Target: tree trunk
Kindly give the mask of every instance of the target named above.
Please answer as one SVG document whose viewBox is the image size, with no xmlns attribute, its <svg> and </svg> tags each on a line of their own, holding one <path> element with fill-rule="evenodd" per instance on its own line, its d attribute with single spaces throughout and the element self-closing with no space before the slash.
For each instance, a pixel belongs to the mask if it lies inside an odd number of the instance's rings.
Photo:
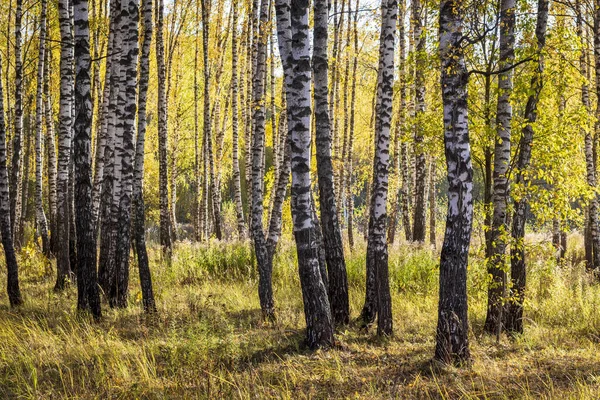
<svg viewBox="0 0 600 400">
<path fill-rule="evenodd" d="M 255 254 L 259 272 L 259 295 L 262 312 L 265 319 L 275 319 L 272 286 L 272 258 L 269 253 L 262 223 L 264 209 L 263 204 L 264 199 L 262 167 L 265 145 L 265 95 L 266 55 L 268 19 L 268 0 L 262 0 L 260 7 L 259 28 L 258 40 L 256 48 L 256 68 L 254 68 L 252 106 L 253 111 L 252 156 L 252 225 L 252 237 L 254 241 Z"/>
<path fill-rule="evenodd" d="M 163 252 L 169 259 L 172 253 L 172 243 L 169 210 L 167 158 L 167 100 L 165 88 L 166 80 L 165 53 L 165 48 L 163 38 L 164 26 L 164 0 L 158 0 L 156 7 L 157 23 L 156 46 L 156 55 L 158 74 L 158 103 L 157 107 L 158 119 L 159 164 L 160 228 L 160 240 Z"/>
<path fill-rule="evenodd" d="M 414 241 L 419 242 L 425 242 L 426 221 L 425 198 L 426 174 L 426 162 L 424 144 L 424 126 L 423 121 L 425 110 L 425 63 L 426 65 L 425 33 L 423 27 L 422 16 L 425 5 L 421 4 L 421 0 L 413 0 L 412 5 L 412 17 L 414 25 L 415 59 L 415 121 L 414 130 L 415 152 L 415 195 L 413 229 L 412 232 Z"/>
<path fill-rule="evenodd" d="M 75 81 L 75 118 L 73 128 L 74 133 L 75 199 L 76 228 L 77 236 L 77 267 L 78 311 L 90 311 L 96 319 L 101 317 L 100 299 L 98 290 L 96 266 L 96 237 L 92 218 L 91 141 L 92 103 L 90 88 L 90 63 L 88 5 L 87 0 L 73 0 L 74 17 Z"/>
<path fill-rule="evenodd" d="M 195 8 L 195 16 L 196 32 L 194 38 L 194 114 L 194 178 L 193 189 L 194 199 L 193 203 L 194 209 L 193 213 L 194 235 L 195 241 L 201 241 L 203 235 L 201 201 L 202 182 L 200 166 L 201 155 L 200 150 L 199 125 L 199 109 L 198 111 L 199 97 L 198 70 L 199 68 L 199 41 L 198 34 L 200 23 L 200 4 L 197 0 Z"/>
<path fill-rule="evenodd" d="M 20 204 L 22 185 L 21 172 L 22 165 L 23 125 L 23 71 L 22 48 L 22 28 L 23 0 L 16 0 L 15 19 L 15 42 L 14 46 L 15 54 L 15 77 L 14 75 L 15 88 L 14 127 L 12 153 L 12 163 L 10 179 L 10 187 L 15 189 L 10 202 L 10 219 L 13 224 L 12 232 L 14 240 L 16 240 L 17 228 L 20 222 L 20 214 L 21 204 Z M 61 17 L 59 3 L 59 18 Z M 61 23 L 61 33 L 62 31 L 62 21 Z"/>
<path fill-rule="evenodd" d="M 389 178 L 389 155 L 391 123 L 393 106 L 394 54 L 396 30 L 396 22 L 398 18 L 398 5 L 396 0 L 388 0 L 381 3 L 382 21 L 380 38 L 376 109 L 375 134 L 375 149 L 369 219 L 367 253 L 367 274 L 371 279 L 372 286 L 367 286 L 365 302 L 362 313 L 363 321 L 370 324 L 377 315 L 378 323 L 378 335 L 392 335 L 393 327 L 388 270 L 388 253 L 386 236 L 388 184 Z"/>
<path fill-rule="evenodd" d="M 432 159 L 430 162 L 430 171 L 429 196 L 429 209 L 430 213 L 429 218 L 430 222 L 429 231 L 429 238 L 430 244 L 435 250 L 436 246 L 436 215 L 437 211 L 436 196 L 436 169 L 435 160 Z"/>
<path fill-rule="evenodd" d="M 153 292 L 152 281 L 145 239 L 145 216 L 143 192 L 145 135 L 146 131 L 146 111 L 150 66 L 150 52 L 153 30 L 152 12 L 153 4 L 152 0 L 144 0 L 142 14 L 144 31 L 140 61 L 138 108 L 137 142 L 135 152 L 135 162 L 133 184 L 133 234 L 137 256 L 140 282 L 142 294 L 143 305 L 145 312 L 152 313 L 156 311 L 156 306 Z"/>
<path fill-rule="evenodd" d="M 239 162 L 239 128 L 238 119 L 239 115 L 238 104 L 238 53 L 237 49 L 238 43 L 237 27 L 238 15 L 238 11 L 237 2 L 233 2 L 233 8 L 232 55 L 232 79 L 231 83 L 232 87 L 232 144 L 233 182 L 234 198 L 237 222 L 238 235 L 239 239 L 244 239 L 246 235 L 246 231 L 241 192 L 241 180 Z"/>
<path fill-rule="evenodd" d="M 314 7 L 315 24 L 314 29 L 314 44 L 313 61 L 316 128 L 316 153 L 319 189 L 321 223 L 325 248 L 328 278 L 329 300 L 334 323 L 339 326 L 349 323 L 349 307 L 347 273 L 343 251 L 343 244 L 338 217 L 337 204 L 341 205 L 341 199 L 336 203 L 331 152 L 332 143 L 328 99 L 328 62 L 327 53 L 328 7 L 327 0 L 315 0 Z M 344 190 L 339 186 L 338 192 Z"/>
<path fill-rule="evenodd" d="M 402 159 L 402 154 L 404 142 L 406 99 L 405 49 L 405 33 L 404 24 L 406 8 L 405 0 L 401 0 L 399 11 L 398 35 L 399 39 L 399 85 L 400 107 L 397 113 L 397 116 L 394 139 L 394 157 L 392 169 L 392 176 L 396 175 L 397 179 L 396 198 L 391 200 L 392 210 L 389 220 L 388 233 L 388 243 L 394 243 L 398 222 L 399 214 L 404 212 L 402 205 L 403 198 L 402 187 L 403 182 L 402 177 L 402 170 L 403 166 Z"/>
<path fill-rule="evenodd" d="M 269 223 L 269 228 L 267 236 L 267 246 L 271 259 L 273 258 L 277 244 L 281 235 L 282 223 L 282 210 L 290 175 L 291 167 L 290 152 L 291 138 L 288 132 L 286 117 L 286 112 L 285 95 L 284 98 L 279 125 L 280 125 L 279 134 L 282 144 L 280 147 L 281 156 L 282 156 L 281 164 L 278 170 L 277 185 L 274 189 L 275 193 Z M 285 86 L 284 88 L 284 96 L 285 94 Z"/>
<path fill-rule="evenodd" d="M 320 273 L 318 248 L 315 241 L 315 225 L 312 213 L 312 207 L 310 169 L 310 159 L 311 81 L 310 48 L 308 20 L 309 14 L 308 1 L 276 0 L 276 7 L 279 47 L 284 69 L 284 79 L 287 101 L 288 129 L 291 136 L 292 206 L 292 217 L 297 250 L 300 280 L 302 289 L 306 326 L 306 342 L 309 348 L 327 348 L 332 346 L 334 341 L 334 331 L 327 291 Z"/>
<path fill-rule="evenodd" d="M 210 189 L 212 196 L 212 202 L 214 226 L 215 235 L 218 240 L 222 240 L 222 233 L 219 196 L 217 191 L 216 180 L 214 156 L 212 139 L 210 114 L 210 71 L 208 55 L 209 31 L 209 15 L 207 0 L 202 0 L 203 49 L 204 69 L 204 115 L 203 122 L 204 126 L 203 130 L 207 141 L 207 152 L 210 171 Z"/>
<path fill-rule="evenodd" d="M 527 197 L 522 197 L 519 201 L 515 201 L 512 225 L 512 239 L 515 244 L 511 248 L 511 283 L 512 293 L 505 320 L 507 332 L 523 333 L 523 307 L 526 284 L 526 264 L 524 244 L 525 225 L 528 206 Z M 530 83 L 531 89 L 525 111 L 525 118 L 527 125 L 523 128 L 518 153 L 516 183 L 521 185 L 526 181 L 525 172 L 529 167 L 531 156 L 531 149 L 534 135 L 533 126 L 537 119 L 537 106 L 543 85 L 543 77 L 544 63 L 542 51 L 545 45 L 548 15 L 549 0 L 538 0 L 538 14 L 536 26 L 537 56 L 537 63 L 535 72 Z"/>
<path fill-rule="evenodd" d="M 115 159 L 121 159 L 121 188 L 120 193 L 116 190 L 115 204 L 119 204 L 116 217 L 118 225 L 116 248 L 116 273 L 113 285 L 115 295 L 110 297 L 116 307 L 126 307 L 128 298 L 129 267 L 131 236 L 131 211 L 133 183 L 133 160 L 135 151 L 134 144 L 136 108 L 138 45 L 138 36 L 139 4 L 137 0 L 130 0 L 121 10 L 123 41 L 121 60 L 121 79 L 119 101 L 119 106 L 121 114 L 118 133 L 122 136 L 122 148 L 115 147 Z"/>
<path fill-rule="evenodd" d="M 4 119 L 4 113 L 2 79 L 2 61 L 0 56 L 0 232 L 7 268 L 7 291 L 11 307 L 19 306 L 23 301 L 20 293 L 18 275 L 18 266 L 15 251 L 13 245 L 13 238 L 11 230 L 10 215 L 10 190 L 7 166 L 6 131 L 6 127 Z"/>
<path fill-rule="evenodd" d="M 356 86 L 357 78 L 358 56 L 358 17 L 360 0 L 357 0 L 353 20 L 353 53 L 352 76 L 351 96 L 350 115 L 348 150 L 347 181 L 347 206 L 348 220 L 347 224 L 348 240 L 350 248 L 351 250 L 354 245 L 353 221 L 354 205 L 354 197 L 352 189 L 353 179 L 353 147 L 355 127 Z"/>
<path fill-rule="evenodd" d="M 42 239 L 42 246 L 43 252 L 46 257 L 50 257 L 51 253 L 47 221 L 43 205 L 43 156 L 42 143 L 43 121 L 43 97 L 44 75 L 46 47 L 46 20 L 47 0 L 42 0 L 41 5 L 39 40 L 39 49 L 37 79 L 36 110 L 35 163 L 36 178 L 35 181 L 35 201 L 36 217 L 39 233 Z"/>
<path fill-rule="evenodd" d="M 52 254 L 56 256 L 58 252 L 57 233 L 57 162 L 54 123 L 52 108 L 52 101 L 50 89 L 50 67 L 49 69 L 51 51 L 46 47 L 46 54 L 44 80 L 45 103 L 44 110 L 46 126 L 46 144 L 48 155 L 48 187 L 50 230 L 50 245 Z"/>
<path fill-rule="evenodd" d="M 61 38 L 60 79 L 59 137 L 58 142 L 57 191 L 57 241 L 58 246 L 57 259 L 57 279 L 54 290 L 61 291 L 71 278 L 70 251 L 70 216 L 69 191 L 69 178 L 71 154 L 71 141 L 73 118 L 72 110 L 73 70 L 73 46 L 72 23 L 70 11 L 69 0 L 60 0 L 58 4 Z"/>
<path fill-rule="evenodd" d="M 514 31 L 516 22 L 516 0 L 502 0 L 500 7 L 500 53 L 498 68 L 503 72 L 499 73 L 496 133 L 494 153 L 493 190 L 492 198 L 493 212 L 491 230 L 491 252 L 488 264 L 488 273 L 491 277 L 488 290 L 488 300 L 486 321 L 483 329 L 489 333 L 499 335 L 502 330 L 504 305 L 506 294 L 506 281 L 507 277 L 505 262 L 506 236 L 508 231 L 507 222 L 507 207 L 509 199 L 509 182 L 508 178 L 511 154 L 511 132 L 512 110 L 510 99 L 513 89 L 513 74 L 515 35 Z"/>
<path fill-rule="evenodd" d="M 467 278 L 468 253 L 472 229 L 473 203 L 472 193 L 473 185 L 473 176 L 468 127 L 467 93 L 468 75 L 466 68 L 462 43 L 463 20 L 464 10 L 459 0 L 442 0 L 440 4 L 439 31 L 440 36 L 441 82 L 444 113 L 444 139 L 447 170 L 448 190 L 448 206 L 445 235 L 440 260 L 440 282 L 436 338 L 435 359 L 447 364 L 468 362 L 470 358 L 468 339 Z"/>
</svg>

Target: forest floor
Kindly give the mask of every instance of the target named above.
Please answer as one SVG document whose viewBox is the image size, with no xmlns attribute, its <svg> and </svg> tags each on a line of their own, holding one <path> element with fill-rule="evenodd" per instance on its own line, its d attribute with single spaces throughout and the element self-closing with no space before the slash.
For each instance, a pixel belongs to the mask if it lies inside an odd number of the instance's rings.
<svg viewBox="0 0 600 400">
<path fill-rule="evenodd" d="M 526 332 L 521 337 L 496 339 L 482 333 L 486 302 L 486 275 L 481 255 L 476 249 L 471 255 L 469 271 L 470 340 L 473 362 L 469 368 L 441 367 L 431 362 L 437 311 L 438 252 L 408 245 L 395 245 L 390 252 L 390 269 L 393 298 L 394 336 L 384 340 L 353 323 L 337 332 L 338 347 L 332 350 L 312 352 L 302 347 L 304 320 L 293 245 L 286 239 L 276 258 L 274 276 L 277 323 L 262 322 L 257 295 L 257 279 L 249 244 L 236 243 L 203 245 L 179 244 L 170 266 L 160 262 L 157 250 L 150 251 L 159 312 L 155 317 L 143 316 L 136 266 L 132 263 L 129 309 L 104 311 L 104 319 L 97 323 L 75 313 L 76 293 L 73 287 L 60 295 L 53 293 L 53 266 L 30 246 L 20 253 L 21 281 L 25 305 L 15 310 L 9 309 L 5 291 L 5 267 L 1 267 L 0 300 L 0 398 L 160 399 L 165 398 L 420 398 L 427 399 L 600 398 L 600 285 L 596 285 L 581 266 L 581 238 L 571 235 L 567 266 L 557 266 L 547 241 L 534 238 L 530 246 Z M 364 243 L 347 255 L 352 317 L 358 316 L 364 294 Z"/>
</svg>

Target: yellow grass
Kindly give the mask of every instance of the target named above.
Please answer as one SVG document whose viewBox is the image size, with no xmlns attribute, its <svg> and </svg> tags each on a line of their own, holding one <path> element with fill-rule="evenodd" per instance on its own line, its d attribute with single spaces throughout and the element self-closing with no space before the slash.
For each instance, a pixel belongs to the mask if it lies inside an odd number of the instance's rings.
<svg viewBox="0 0 600 400">
<path fill-rule="evenodd" d="M 547 240 L 531 240 L 526 331 L 523 337 L 495 339 L 482 334 L 485 305 L 486 275 L 480 253 L 474 248 L 469 271 L 469 298 L 473 363 L 469 368 L 442 367 L 431 362 L 437 307 L 437 254 L 431 250 L 396 244 L 391 250 L 390 263 L 392 282 L 395 337 L 383 340 L 353 324 L 337 333 L 338 348 L 328 351 L 308 352 L 302 345 L 304 321 L 293 244 L 283 243 L 276 260 L 274 281 L 278 320 L 275 324 L 262 323 L 256 291 L 257 284 L 249 245 L 240 243 L 207 246 L 178 245 L 171 267 L 161 263 L 155 250 L 150 252 L 160 315 L 154 318 L 144 317 L 134 262 L 129 309 L 114 311 L 104 307 L 104 318 L 99 324 L 74 312 L 76 294 L 73 287 L 60 296 L 52 292 L 54 275 L 35 249 L 24 249 L 20 254 L 22 291 L 27 303 L 17 310 L 9 310 L 4 285 L 0 289 L 0 398 L 79 398 L 84 399 L 129 398 L 362 398 L 509 399 L 518 398 L 593 399 L 600 398 L 600 289 L 581 266 L 581 238 L 573 236 L 567 266 L 556 266 Z M 352 316 L 358 316 L 362 303 L 364 282 L 364 243 L 348 259 Z"/>
</svg>

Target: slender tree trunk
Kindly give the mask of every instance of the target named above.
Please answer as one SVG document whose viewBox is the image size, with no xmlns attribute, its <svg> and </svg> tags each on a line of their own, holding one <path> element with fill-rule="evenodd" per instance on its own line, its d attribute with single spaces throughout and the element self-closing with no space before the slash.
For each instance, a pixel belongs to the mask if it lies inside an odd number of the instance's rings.
<svg viewBox="0 0 600 400">
<path fill-rule="evenodd" d="M 194 39 L 195 50 L 194 53 L 194 151 L 195 155 L 194 164 L 194 185 L 193 189 L 194 193 L 194 213 L 193 217 L 194 227 L 194 235 L 196 241 L 202 241 L 202 224 L 201 195 L 202 181 L 200 167 L 200 161 L 201 157 L 200 153 L 199 136 L 199 112 L 198 108 L 199 100 L 199 87 L 198 80 L 199 58 L 199 41 L 198 34 L 200 27 L 200 2 L 196 1 L 195 14 L 195 23 L 196 27 Z"/>
<path fill-rule="evenodd" d="M 97 281 L 96 262 L 96 238 L 91 210 L 92 203 L 91 134 L 92 112 L 92 103 L 90 89 L 90 63 L 88 5 L 87 0 L 73 0 L 74 16 L 75 74 L 75 119 L 73 128 L 74 132 L 75 200 L 76 227 L 77 237 L 77 269 L 78 309 L 84 311 L 90 311 L 96 319 L 101 317 L 100 300 Z"/>
<path fill-rule="evenodd" d="M 211 127 L 210 112 L 210 70 L 208 56 L 209 30 L 209 14 L 207 0 L 202 0 L 203 49 L 204 69 L 204 117 L 203 121 L 204 127 L 204 134 L 207 139 L 207 151 L 210 170 L 210 189 L 212 196 L 212 200 L 214 227 L 215 236 L 218 240 L 222 240 L 222 231 L 220 209 L 220 203 L 216 185 L 216 179 Z"/>
<path fill-rule="evenodd" d="M 9 300 L 11 307 L 19 306 L 23 302 L 19 288 L 18 271 L 18 265 L 13 244 L 13 238 L 11 230 L 10 215 L 10 190 L 7 166 L 6 131 L 6 127 L 4 119 L 4 112 L 2 80 L 2 60 L 0 56 L 0 232 L 7 268 L 7 289 Z"/>
<path fill-rule="evenodd" d="M 402 177 L 402 170 L 403 166 L 402 159 L 402 147 L 404 144 L 406 97 L 405 51 L 405 32 L 404 23 L 406 8 L 405 0 L 401 0 L 399 11 L 399 22 L 398 26 L 399 46 L 399 84 L 400 108 L 397 113 L 396 127 L 394 141 L 394 160 L 392 174 L 397 176 L 396 198 L 391 200 L 392 210 L 389 220 L 388 233 L 388 243 L 394 243 L 398 220 L 398 214 L 404 212 L 402 205 L 403 197 L 402 186 L 403 182 Z"/>
<path fill-rule="evenodd" d="M 71 142 L 73 118 L 72 95 L 74 78 L 73 73 L 73 45 L 72 23 L 70 11 L 69 0 L 60 0 L 58 4 L 61 38 L 60 79 L 59 137 L 58 142 L 57 191 L 57 242 L 58 246 L 57 259 L 57 280 L 55 286 L 55 290 L 59 291 L 63 289 L 71 277 L 70 248 L 70 225 L 69 180 L 71 153 Z"/>
<path fill-rule="evenodd" d="M 153 291 L 151 274 L 145 240 L 145 215 L 143 193 L 144 161 L 144 155 L 146 124 L 146 111 L 150 66 L 150 50 L 153 32 L 153 23 L 152 19 L 153 5 L 153 0 L 144 0 L 142 13 L 144 31 L 140 59 L 140 64 L 138 106 L 138 113 L 137 140 L 135 152 L 135 162 L 133 184 L 133 218 L 134 222 L 133 233 L 138 265 L 144 310 L 148 313 L 156 312 L 156 306 Z"/>
<path fill-rule="evenodd" d="M 99 282 L 106 296 L 111 297 L 111 284 L 114 280 L 116 258 L 115 254 L 116 232 L 116 221 L 112 218 L 117 214 L 113 214 L 115 194 L 115 188 L 120 178 L 120 164 L 116 157 L 116 146 L 122 146 L 120 138 L 117 134 L 117 126 L 119 122 L 120 109 L 118 105 L 119 93 L 121 89 L 120 82 L 121 64 L 118 57 L 119 53 L 110 56 L 110 70 L 106 73 L 107 78 L 106 82 L 109 86 L 109 98 L 107 119 L 107 136 L 104 151 L 104 167 L 102 185 L 100 218 L 101 226 L 99 261 Z M 121 3 L 117 0 L 112 0 L 110 7 L 111 18 L 109 40 L 112 44 L 108 48 L 123 49 L 121 26 Z"/>
<path fill-rule="evenodd" d="M 116 217 L 118 223 L 116 250 L 116 278 L 113 284 L 115 296 L 110 298 L 117 307 L 126 307 L 128 294 L 130 248 L 131 242 L 131 213 L 133 182 L 133 161 L 135 150 L 134 145 L 137 85 L 138 37 L 139 4 L 137 0 L 129 0 L 122 9 L 121 16 L 122 20 L 123 44 L 121 58 L 121 89 L 123 96 L 119 95 L 119 106 L 121 110 L 120 133 L 122 137 L 122 148 L 115 147 L 116 158 L 121 160 L 121 189 L 119 194 L 116 189 L 114 195 L 119 195 L 114 202 L 119 205 Z"/>
<path fill-rule="evenodd" d="M 99 217 L 102 193 L 104 185 L 104 179 L 108 163 L 107 156 L 112 157 L 112 139 L 109 131 L 110 121 L 113 117 L 109 114 L 109 110 L 111 99 L 111 91 L 115 88 L 111 88 L 113 64 L 116 60 L 115 53 L 115 18 L 111 15 L 109 26 L 109 31 L 104 82 L 103 98 L 98 112 L 99 116 L 99 125 L 96 151 L 93 188 L 92 213 L 97 229 L 99 225 Z M 113 5 L 117 0 L 111 0 L 111 8 L 117 10 L 116 5 Z"/>
<path fill-rule="evenodd" d="M 241 182 L 239 162 L 239 132 L 238 119 L 239 115 L 238 104 L 238 53 L 237 49 L 238 41 L 237 28 L 238 22 L 238 11 L 237 2 L 233 2 L 233 8 L 232 54 L 232 145 L 233 171 L 233 182 L 234 198 L 237 221 L 238 236 L 241 239 L 245 238 L 246 234 L 245 220 L 244 218 L 241 191 Z"/>
<path fill-rule="evenodd" d="M 348 192 L 346 196 L 347 198 L 347 211 L 348 215 L 347 230 L 350 249 L 352 249 L 354 245 L 354 236 L 353 227 L 354 223 L 353 219 L 354 207 L 354 198 L 352 188 L 353 180 L 353 148 L 355 125 L 356 90 L 358 59 L 358 17 L 360 0 L 357 0 L 353 20 L 353 53 L 352 76 L 351 96 L 350 117 L 348 151 L 348 155 L 347 178 L 348 182 L 347 187 Z"/>
<path fill-rule="evenodd" d="M 596 0 L 594 2 L 594 12 L 593 16 L 594 22 L 594 51 L 596 95 L 600 95 L 600 1 Z M 593 203 L 596 213 L 596 219 L 591 221 L 592 226 L 593 252 L 594 268 L 600 267 L 600 233 L 598 203 L 598 197 L 596 196 Z M 596 114 L 595 129 L 593 141 L 593 165 L 594 175 L 597 173 L 597 154 L 596 150 L 597 142 L 600 137 L 600 107 L 600 103 L 598 100 L 595 109 Z M 586 156 L 586 165 L 587 163 L 587 154 Z M 596 175 L 593 179 L 596 180 Z"/>
<path fill-rule="evenodd" d="M 387 229 L 387 204 L 389 173 L 389 153 L 391 124 L 393 105 L 394 57 L 396 30 L 396 24 L 398 17 L 398 5 L 396 0 L 389 0 L 382 2 L 382 24 L 380 37 L 379 62 L 377 85 L 376 113 L 375 130 L 375 151 L 373 169 L 373 177 L 370 204 L 368 244 L 367 245 L 367 283 L 365 303 L 362 313 L 364 323 L 371 323 L 377 315 L 378 323 L 378 335 L 392 335 L 393 327 L 388 270 L 388 253 L 386 235 Z"/>
<path fill-rule="evenodd" d="M 157 23 L 156 44 L 156 55 L 158 74 L 158 110 L 159 152 L 160 218 L 160 240 L 163 252 L 169 259 L 172 253 L 172 243 L 169 210 L 167 158 L 167 99 L 165 90 L 166 78 L 165 56 L 164 53 L 165 49 L 163 37 L 164 27 L 164 0 L 158 0 L 156 6 Z"/>
<path fill-rule="evenodd" d="M 313 62 L 316 129 L 317 164 L 321 219 L 327 264 L 329 297 L 333 319 L 336 325 L 344 325 L 349 323 L 349 306 L 347 277 L 340 226 L 338 218 L 337 204 L 341 205 L 341 200 L 336 204 L 331 151 L 332 142 L 328 100 L 328 62 L 327 53 L 328 7 L 327 0 L 316 0 L 314 4 L 314 13 L 315 17 Z M 340 186 L 338 192 L 343 191 Z"/>
<path fill-rule="evenodd" d="M 275 318 L 272 288 L 272 258 L 269 253 L 263 227 L 263 208 L 264 195 L 262 182 L 263 178 L 262 172 L 263 154 L 265 147 L 265 92 L 264 88 L 266 69 L 266 55 L 268 19 L 268 0 L 262 0 L 260 7 L 259 30 L 256 52 L 256 67 L 254 71 L 253 100 L 252 167 L 252 237 L 254 241 L 255 254 L 259 272 L 259 297 L 264 319 L 271 319 Z"/>
<path fill-rule="evenodd" d="M 50 227 L 50 243 L 51 251 L 55 257 L 58 251 L 57 234 L 57 164 L 56 147 L 53 115 L 52 110 L 52 101 L 50 89 L 50 70 L 49 65 L 51 61 L 50 57 L 51 51 L 46 47 L 46 58 L 44 78 L 45 103 L 44 110 L 46 126 L 46 145 L 48 153 L 48 188 Z"/>
<path fill-rule="evenodd" d="M 13 224 L 12 232 L 14 240 L 17 240 L 18 228 L 20 220 L 21 202 L 20 204 L 22 186 L 21 171 L 22 165 L 21 161 L 22 157 L 23 133 L 23 71 L 22 48 L 22 28 L 23 0 L 16 0 L 15 19 L 15 40 L 14 44 L 15 58 L 15 74 L 14 78 L 15 86 L 14 129 L 12 151 L 12 163 L 10 179 L 10 187 L 15 189 L 10 202 L 10 219 Z"/>
<path fill-rule="evenodd" d="M 429 217 L 430 221 L 429 232 L 429 238 L 430 244 L 435 250 L 436 246 L 436 215 L 437 211 L 436 196 L 436 167 L 435 160 L 432 159 L 430 162 L 430 171 L 429 196 L 429 209 L 430 213 Z"/>
<path fill-rule="evenodd" d="M 269 228 L 267 236 L 267 245 L 271 259 L 273 258 L 281 233 L 282 225 L 282 210 L 290 175 L 291 167 L 290 152 L 291 138 L 288 132 L 286 117 L 285 88 L 283 88 L 284 100 L 282 104 L 282 109 L 279 124 L 279 134 L 282 144 L 280 147 L 280 151 L 282 158 L 278 171 L 279 175 L 277 179 L 277 185 L 274 190 L 275 192 L 269 223 Z"/>
<path fill-rule="evenodd" d="M 424 144 L 424 126 L 423 121 L 425 110 L 425 66 L 426 62 L 425 35 L 423 27 L 423 12 L 425 5 L 421 4 L 421 0 L 413 0 L 412 5 L 412 16 L 414 25 L 415 59 L 415 121 L 414 130 L 415 152 L 415 198 L 413 228 L 412 232 L 414 241 L 419 242 L 425 242 L 426 221 L 425 198 L 426 174 L 426 162 Z"/>
<path fill-rule="evenodd" d="M 516 244 L 511 247 L 511 287 L 513 292 L 511 296 L 512 300 L 509 304 L 505 320 L 507 332 L 523 333 L 523 306 L 526 284 L 526 264 L 524 244 L 525 225 L 528 206 L 527 197 L 523 197 L 515 202 L 512 223 L 512 241 Z M 525 111 L 525 117 L 527 124 L 523 129 L 518 152 L 516 183 L 521 185 L 525 179 L 524 175 L 530 163 L 534 131 L 532 125 L 537 121 L 537 106 L 543 85 L 543 79 L 544 61 L 542 52 L 545 45 L 548 15 L 549 0 L 538 0 L 538 14 L 536 26 L 537 56 L 537 63 L 535 72 L 531 80 L 531 89 Z"/>
<path fill-rule="evenodd" d="M 46 257 L 50 257 L 51 253 L 47 221 L 43 205 L 43 158 L 42 142 L 43 122 L 43 97 L 45 58 L 46 52 L 46 20 L 47 0 L 42 0 L 41 5 L 40 25 L 39 36 L 39 49 L 37 79 L 36 111 L 35 162 L 36 179 L 35 180 L 35 201 L 36 217 L 39 233 L 42 239 L 42 246 L 43 252 Z"/>
<path fill-rule="evenodd" d="M 441 82 L 444 111 L 444 138 L 447 170 L 448 190 L 448 207 L 445 233 L 440 262 L 440 282 L 436 338 L 435 359 L 448 364 L 459 364 L 470 361 L 468 337 L 467 275 L 468 253 L 472 229 L 473 203 L 472 193 L 473 185 L 473 174 L 470 155 L 470 145 L 468 127 L 467 92 L 468 76 L 464 59 L 464 49 L 462 44 L 464 8 L 459 0 L 442 0 L 440 4 L 439 31 L 440 43 L 439 48 L 441 63 Z"/>
<path fill-rule="evenodd" d="M 29 199 L 30 178 L 31 158 L 31 140 L 34 133 L 34 125 L 32 115 L 33 114 L 29 113 L 23 128 L 24 142 L 24 150 L 22 162 L 23 170 L 21 176 L 21 182 L 22 190 L 20 190 L 21 196 L 17 211 L 20 218 L 15 228 L 14 239 L 17 249 L 20 249 L 24 244 L 25 236 L 24 227 L 30 218 L 29 211 L 30 211 L 28 199 Z M 31 104 L 31 96 L 29 100 L 26 104 Z"/>
<path fill-rule="evenodd" d="M 279 47 L 284 69 L 284 78 L 287 101 L 288 129 L 291 136 L 292 206 L 292 217 L 297 250 L 300 280 L 302 289 L 306 326 L 306 342 L 309 348 L 332 347 L 334 340 L 333 322 L 327 291 L 319 269 L 319 250 L 315 241 L 315 225 L 312 213 L 312 201 L 310 171 L 310 160 L 311 80 L 310 48 L 308 20 L 309 14 L 309 2 L 305 1 L 276 0 L 276 7 Z"/>
<path fill-rule="evenodd" d="M 508 178 L 511 154 L 511 132 L 512 110 L 510 99 L 513 88 L 513 71 L 511 67 L 514 63 L 515 28 L 516 20 L 516 0 L 502 0 L 500 7 L 500 53 L 498 68 L 502 71 L 499 75 L 499 87 L 497 109 L 496 133 L 494 153 L 493 190 L 492 200 L 493 204 L 493 213 L 491 229 L 491 252 L 488 264 L 488 273 L 491 277 L 488 290 L 488 300 L 486 322 L 483 328 L 486 332 L 499 335 L 502 330 L 504 305 L 506 290 L 506 281 L 507 277 L 505 262 L 506 236 L 508 231 L 507 222 L 507 207 L 509 199 L 509 182 Z"/>
</svg>

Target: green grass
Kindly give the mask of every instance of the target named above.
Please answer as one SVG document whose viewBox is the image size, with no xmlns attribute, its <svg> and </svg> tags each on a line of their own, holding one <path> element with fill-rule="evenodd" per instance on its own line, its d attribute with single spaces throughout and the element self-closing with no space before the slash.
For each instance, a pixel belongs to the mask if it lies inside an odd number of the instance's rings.
<svg viewBox="0 0 600 400">
<path fill-rule="evenodd" d="M 156 249 L 150 250 L 159 315 L 151 318 L 143 315 L 137 273 L 133 263 L 129 309 L 115 311 L 104 307 L 104 319 L 97 324 L 75 312 L 76 293 L 74 287 L 59 296 L 52 291 L 55 267 L 31 247 L 20 252 L 22 292 L 27 303 L 17 310 L 9 309 L 5 289 L 5 268 L 2 264 L 0 291 L 0 398 L 52 399 L 57 398 L 153 398 L 418 398 L 465 399 L 526 398 L 600 398 L 600 286 L 594 283 L 581 266 L 581 237 L 573 236 L 566 266 L 557 266 L 547 241 L 530 240 L 526 334 L 512 339 L 503 337 L 500 343 L 482 333 L 486 294 L 486 274 L 480 252 L 473 248 L 469 270 L 470 339 L 474 362 L 470 368 L 441 367 L 431 363 L 437 307 L 438 254 L 432 250 L 397 244 L 389 250 L 395 336 L 383 340 L 353 324 L 337 333 L 338 348 L 328 351 L 308 352 L 302 345 L 304 320 L 293 244 L 284 240 L 275 260 L 274 282 L 278 321 L 272 324 L 262 322 L 257 293 L 257 274 L 252 265 L 252 252 L 248 243 L 198 245 L 178 244 L 170 267 L 160 262 Z M 347 252 L 352 316 L 358 316 L 363 301 L 365 244 L 359 244 L 353 253 Z"/>
</svg>

